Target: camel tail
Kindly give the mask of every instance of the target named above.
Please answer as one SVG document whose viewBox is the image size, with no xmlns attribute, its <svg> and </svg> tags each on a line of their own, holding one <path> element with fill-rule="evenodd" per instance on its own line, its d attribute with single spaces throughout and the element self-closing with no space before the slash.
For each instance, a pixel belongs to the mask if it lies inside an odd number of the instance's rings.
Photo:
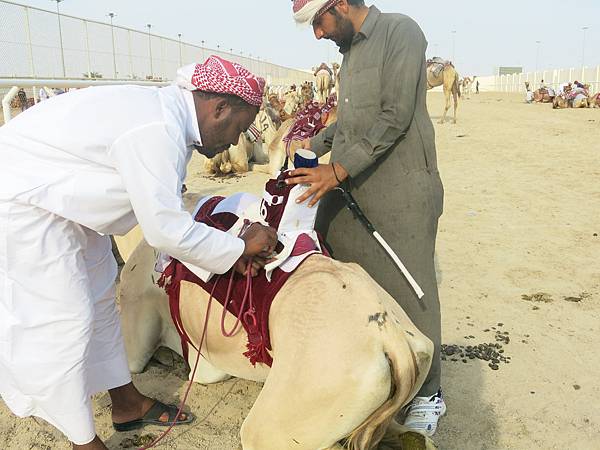
<svg viewBox="0 0 600 450">
<path fill-rule="evenodd" d="M 397 413 L 412 397 L 420 386 L 416 386 L 419 379 L 422 384 L 423 377 L 419 375 L 417 359 L 421 357 L 428 358 L 430 363 L 432 352 L 428 354 L 414 354 L 401 330 L 394 330 L 393 334 L 397 336 L 387 338 L 384 342 L 384 351 L 390 367 L 391 377 L 390 397 L 359 426 L 351 433 L 346 442 L 346 449 L 351 450 L 370 450 L 375 449 L 386 433 L 387 428 L 392 424 Z M 413 359 L 407 364 L 406 355 L 412 355 Z"/>
</svg>

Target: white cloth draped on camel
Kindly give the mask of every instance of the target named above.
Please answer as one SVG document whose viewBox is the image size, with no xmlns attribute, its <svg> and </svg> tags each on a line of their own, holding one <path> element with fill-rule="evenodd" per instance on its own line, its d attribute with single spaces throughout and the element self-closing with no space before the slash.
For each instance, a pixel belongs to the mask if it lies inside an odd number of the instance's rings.
<svg viewBox="0 0 600 450">
<path fill-rule="evenodd" d="M 242 254 L 245 245 L 242 240 L 195 222 L 183 206 L 181 190 L 193 144 L 201 140 L 191 93 L 176 86 L 161 88 L 129 86 L 87 88 L 52 98 L 23 113 L 0 129 L 0 334 L 0 395 L 17 416 L 40 416 L 64 432 L 71 441 L 80 444 L 90 442 L 95 436 L 93 418 L 89 397 L 92 393 L 126 384 L 129 378 L 114 300 L 114 283 L 117 271 L 107 234 L 125 234 L 138 222 L 148 243 L 158 249 L 212 273 L 225 273 Z"/>
</svg>

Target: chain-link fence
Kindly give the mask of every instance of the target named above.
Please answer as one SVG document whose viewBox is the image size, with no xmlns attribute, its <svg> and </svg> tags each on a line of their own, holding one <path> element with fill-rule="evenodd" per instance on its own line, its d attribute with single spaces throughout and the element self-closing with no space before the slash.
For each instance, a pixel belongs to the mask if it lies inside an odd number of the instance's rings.
<svg viewBox="0 0 600 450">
<path fill-rule="evenodd" d="M 144 32 L 109 24 L 79 18 L 0 0 L 0 78 L 95 78 L 129 80 L 172 80 L 178 67 L 189 63 L 201 61 L 212 54 L 240 63 L 254 73 L 265 78 L 270 86 L 287 86 L 300 83 L 313 78 L 309 72 L 292 69 L 260 60 L 211 49 L 152 34 L 148 32 Z"/>
</svg>

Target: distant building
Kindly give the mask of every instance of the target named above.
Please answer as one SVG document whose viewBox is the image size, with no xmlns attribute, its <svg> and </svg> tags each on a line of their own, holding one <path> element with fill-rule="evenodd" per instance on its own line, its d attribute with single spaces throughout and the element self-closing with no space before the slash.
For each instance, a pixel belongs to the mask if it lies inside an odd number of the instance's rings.
<svg viewBox="0 0 600 450">
<path fill-rule="evenodd" d="M 518 74 L 523 73 L 523 68 L 521 67 L 516 67 L 502 66 L 497 68 L 497 75 L 507 75 Z"/>
</svg>

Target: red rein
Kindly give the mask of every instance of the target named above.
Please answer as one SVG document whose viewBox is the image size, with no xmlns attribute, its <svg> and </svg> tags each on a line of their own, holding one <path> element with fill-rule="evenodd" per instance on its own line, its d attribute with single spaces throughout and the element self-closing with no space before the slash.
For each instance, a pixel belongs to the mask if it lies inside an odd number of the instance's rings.
<svg viewBox="0 0 600 450">
<path fill-rule="evenodd" d="M 239 331 L 243 315 L 246 320 L 251 319 L 253 324 L 256 326 L 257 321 L 256 319 L 252 293 L 252 278 L 251 274 L 252 262 L 252 258 L 247 263 L 246 286 L 242 302 L 240 313 L 236 318 L 236 322 L 231 331 L 228 332 L 225 328 L 225 320 L 227 313 L 227 306 L 231 299 L 231 293 L 235 272 L 236 271 L 232 270 L 222 314 L 221 321 L 221 331 L 224 337 L 232 337 Z M 179 325 L 185 339 L 197 352 L 197 356 L 187 388 L 175 418 L 167 430 L 163 433 L 149 445 L 137 450 L 145 450 L 153 448 L 167 436 L 174 427 L 180 415 L 187 400 L 198 366 L 201 354 L 200 350 L 205 340 L 207 331 L 210 311 L 213 299 L 214 292 L 218 283 L 215 283 L 209 298 L 205 318 L 202 335 L 198 347 L 194 346 L 191 340 L 185 331 L 182 323 Z M 250 306 L 246 313 L 242 313 L 246 304 L 249 300 Z"/>
</svg>

